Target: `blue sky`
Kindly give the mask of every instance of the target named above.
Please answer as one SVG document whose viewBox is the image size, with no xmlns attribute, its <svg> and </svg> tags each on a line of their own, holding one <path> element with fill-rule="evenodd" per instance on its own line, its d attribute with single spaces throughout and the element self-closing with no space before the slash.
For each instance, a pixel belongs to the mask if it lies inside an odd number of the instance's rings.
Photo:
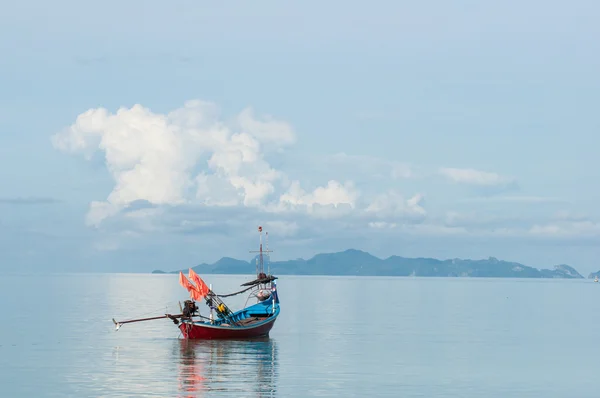
<svg viewBox="0 0 600 398">
<path fill-rule="evenodd" d="M 600 28 L 596 22 L 600 7 L 595 1 L 417 2 L 380 1 L 372 2 L 204 2 L 106 1 L 92 5 L 74 1 L 39 2 L 23 1 L 5 5 L 0 16 L 0 162 L 0 241 L 2 270 L 87 271 L 138 271 L 181 268 L 227 256 L 246 258 L 257 242 L 256 226 L 260 224 L 270 231 L 275 260 L 311 256 L 319 252 L 359 248 L 382 257 L 391 255 L 476 258 L 497 257 L 543 268 L 566 262 L 585 274 L 600 269 L 599 166 Z"/>
</svg>

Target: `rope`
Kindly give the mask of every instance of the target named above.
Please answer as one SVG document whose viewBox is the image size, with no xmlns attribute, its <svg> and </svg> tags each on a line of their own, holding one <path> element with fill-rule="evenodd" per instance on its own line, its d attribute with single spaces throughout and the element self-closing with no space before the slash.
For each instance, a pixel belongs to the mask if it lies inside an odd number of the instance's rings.
<svg viewBox="0 0 600 398">
<path fill-rule="evenodd" d="M 216 297 L 229 297 L 237 295 L 245 292 L 254 288 L 254 286 L 251 286 L 247 288 L 237 292 L 229 294 L 221 295 L 215 294 Z"/>
</svg>

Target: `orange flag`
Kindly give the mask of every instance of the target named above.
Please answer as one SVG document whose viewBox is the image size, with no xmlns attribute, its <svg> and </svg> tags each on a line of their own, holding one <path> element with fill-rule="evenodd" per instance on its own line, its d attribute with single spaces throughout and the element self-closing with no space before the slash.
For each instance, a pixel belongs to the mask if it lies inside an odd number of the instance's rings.
<svg viewBox="0 0 600 398">
<path fill-rule="evenodd" d="M 180 270 L 179 282 L 183 287 L 189 291 L 191 298 L 197 301 L 201 300 L 208 294 L 209 290 L 208 286 L 204 282 L 191 268 L 189 271 L 189 277 L 195 284 L 195 285 L 188 280 Z"/>
<path fill-rule="evenodd" d="M 195 286 L 192 284 L 190 282 L 183 274 L 180 270 L 179 281 L 179 282 L 181 285 L 182 286 L 189 291 L 195 289 Z"/>
<path fill-rule="evenodd" d="M 193 284 L 185 277 L 181 271 L 180 272 L 179 281 L 182 286 L 188 290 L 192 299 L 198 301 L 202 299 L 205 295 L 201 294 L 197 287 Z"/>
<path fill-rule="evenodd" d="M 190 291 L 190 295 L 193 300 L 198 301 L 202 300 L 203 297 L 200 293 L 196 288 L 194 288 Z"/>
<path fill-rule="evenodd" d="M 195 283 L 196 287 L 196 289 L 201 299 L 202 298 L 204 297 L 208 294 L 209 290 L 208 286 L 205 283 L 190 267 L 189 272 L 189 278 Z"/>
</svg>

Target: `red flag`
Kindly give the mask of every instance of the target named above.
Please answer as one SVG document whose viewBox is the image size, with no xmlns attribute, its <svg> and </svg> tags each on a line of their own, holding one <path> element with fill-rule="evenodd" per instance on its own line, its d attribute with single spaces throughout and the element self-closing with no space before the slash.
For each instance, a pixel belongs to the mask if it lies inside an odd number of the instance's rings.
<svg viewBox="0 0 600 398">
<path fill-rule="evenodd" d="M 180 270 L 180 274 L 179 281 L 182 286 L 188 290 L 192 299 L 198 301 L 202 299 L 205 295 L 203 295 L 198 291 L 197 287 L 193 284 L 185 277 L 181 271 Z"/>
<path fill-rule="evenodd" d="M 181 285 L 182 286 L 189 291 L 190 291 L 195 288 L 196 287 L 192 284 L 190 282 L 183 274 L 180 270 L 179 281 L 179 282 Z"/>
<path fill-rule="evenodd" d="M 190 295 L 193 300 L 198 301 L 202 300 L 204 296 L 205 295 L 201 295 L 199 291 L 194 287 L 194 288 L 190 290 Z"/>
<path fill-rule="evenodd" d="M 194 282 L 196 286 L 195 285 L 196 290 L 201 298 L 205 297 L 208 293 L 209 289 L 208 287 L 202 279 L 190 268 L 189 271 L 189 278 Z"/>
</svg>

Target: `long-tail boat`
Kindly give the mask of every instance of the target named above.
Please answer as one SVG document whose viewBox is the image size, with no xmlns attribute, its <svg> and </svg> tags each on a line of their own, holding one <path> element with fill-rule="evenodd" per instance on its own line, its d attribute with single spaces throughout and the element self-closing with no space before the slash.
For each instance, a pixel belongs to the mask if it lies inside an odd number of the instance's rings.
<svg viewBox="0 0 600 398">
<path fill-rule="evenodd" d="M 259 250 L 250 253 L 258 253 L 256 260 L 256 279 L 242 284 L 243 289 L 237 292 L 221 295 L 217 294 L 190 267 L 187 279 L 180 270 L 179 275 L 179 283 L 190 292 L 190 299 L 184 301 L 184 305 L 180 307 L 181 313 L 176 315 L 168 314 L 161 316 L 117 322 L 113 319 L 117 331 L 123 324 L 165 318 L 171 319 L 179 328 L 184 338 L 189 339 L 244 339 L 268 336 L 280 312 L 279 298 L 276 285 L 277 277 L 270 275 L 270 269 L 264 273 L 264 255 L 271 252 L 268 248 L 268 232 L 266 233 L 267 247 L 263 251 L 262 238 L 262 227 L 258 226 L 260 241 Z M 246 305 L 250 299 L 255 299 L 256 303 L 234 312 L 221 299 L 249 292 Z M 204 301 L 211 311 L 208 317 L 200 315 L 196 301 Z"/>
</svg>

